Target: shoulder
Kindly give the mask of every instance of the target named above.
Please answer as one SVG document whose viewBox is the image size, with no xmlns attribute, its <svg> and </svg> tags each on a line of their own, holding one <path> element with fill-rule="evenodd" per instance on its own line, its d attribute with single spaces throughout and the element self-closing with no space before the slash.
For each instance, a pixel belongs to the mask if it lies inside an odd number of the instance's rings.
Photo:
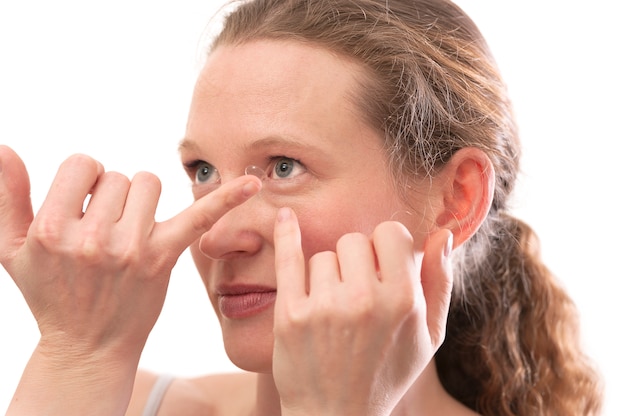
<svg viewBox="0 0 626 416">
<path fill-rule="evenodd" d="M 219 374 L 187 379 L 183 378 L 174 379 L 165 393 L 158 415 L 163 416 L 184 414 L 190 416 L 197 415 L 212 415 L 216 416 L 227 415 L 247 415 L 251 413 L 255 404 L 256 394 L 256 375 L 242 372 L 229 374 Z M 126 416 L 141 416 L 153 386 L 159 377 L 155 374 L 141 370 L 136 377 L 133 393 Z"/>
</svg>

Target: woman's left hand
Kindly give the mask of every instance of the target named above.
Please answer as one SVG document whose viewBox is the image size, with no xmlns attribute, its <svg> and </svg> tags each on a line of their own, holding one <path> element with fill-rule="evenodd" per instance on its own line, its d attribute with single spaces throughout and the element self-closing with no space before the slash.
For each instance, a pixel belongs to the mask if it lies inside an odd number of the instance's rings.
<svg viewBox="0 0 626 416">
<path fill-rule="evenodd" d="M 406 228 L 398 222 L 386 222 L 379 225 L 370 237 L 357 233 L 345 235 L 338 240 L 336 252 L 323 252 L 312 256 L 309 265 L 308 288 L 298 222 L 291 209 L 281 209 L 275 228 L 276 271 L 278 292 L 275 308 L 273 374 L 281 400 L 283 415 L 388 415 L 431 360 L 444 339 L 452 285 L 451 267 L 448 257 L 453 236 L 447 229 L 430 235 L 423 253 L 416 254 L 412 237 Z"/>
</svg>

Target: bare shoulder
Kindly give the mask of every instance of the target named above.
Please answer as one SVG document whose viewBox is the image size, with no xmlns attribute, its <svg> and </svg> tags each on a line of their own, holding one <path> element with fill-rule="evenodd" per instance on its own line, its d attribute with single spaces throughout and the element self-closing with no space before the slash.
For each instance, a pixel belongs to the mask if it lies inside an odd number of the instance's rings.
<svg viewBox="0 0 626 416">
<path fill-rule="evenodd" d="M 219 374 L 187 379 L 181 378 L 174 379 L 168 388 L 163 399 L 159 412 L 159 416 L 177 415 L 183 414 L 191 416 L 196 415 L 208 415 L 219 416 L 223 415 L 246 416 L 251 413 L 255 404 L 256 392 L 256 375 L 249 373 L 239 373 Z M 126 416 L 141 416 L 149 395 L 158 377 L 152 373 L 144 371 L 139 371 L 136 378 L 133 394 Z"/>
<path fill-rule="evenodd" d="M 136 374 L 132 396 L 125 416 L 141 416 L 151 390 L 158 377 L 157 375 L 146 371 L 141 370 Z"/>
</svg>

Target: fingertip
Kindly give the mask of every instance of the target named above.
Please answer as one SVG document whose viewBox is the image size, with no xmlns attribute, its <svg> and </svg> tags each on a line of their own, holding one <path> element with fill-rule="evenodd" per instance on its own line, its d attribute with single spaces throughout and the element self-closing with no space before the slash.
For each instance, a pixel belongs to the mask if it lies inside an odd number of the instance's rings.
<svg viewBox="0 0 626 416">
<path fill-rule="evenodd" d="M 8 187 L 9 194 L 13 194 L 13 193 L 22 189 L 29 193 L 30 188 L 30 183 L 24 162 L 20 157 L 11 147 L 4 145 L 0 145 L 0 173 L 5 174 L 6 178 L 11 178 L 3 184 Z"/>
<path fill-rule="evenodd" d="M 449 258 L 452 252 L 454 244 L 454 235 L 450 230 L 446 229 L 444 229 L 445 242 L 443 250 L 443 257 L 447 259 L 448 258 Z"/>
<path fill-rule="evenodd" d="M 11 240 L 16 241 L 21 238 L 25 237 L 28 228 L 33 218 L 33 212 L 30 197 L 30 183 L 27 171 L 23 161 L 15 151 L 6 145 L 0 145 L 0 172 L 2 175 L 0 182 L 0 245 L 2 245 L 0 256 L 6 255 L 10 249 L 6 244 Z"/>
<path fill-rule="evenodd" d="M 224 215 L 232 209 L 241 204 L 260 191 L 262 185 L 258 177 L 247 175 L 235 179 L 220 186 L 214 191 L 206 194 L 198 199 L 190 206 L 172 218 L 159 224 L 160 234 L 164 240 L 169 241 L 173 250 L 180 254 L 191 244 L 205 233 Z"/>
<path fill-rule="evenodd" d="M 11 158 L 21 163 L 21 158 L 17 154 L 12 148 L 6 145 L 0 145 L 0 173 L 2 173 L 5 165 L 11 162 Z"/>
<path fill-rule="evenodd" d="M 3 165 L 4 153 L 7 151 L 8 147 L 4 145 L 0 145 L 0 174 L 2 174 L 3 169 Z"/>
<path fill-rule="evenodd" d="M 251 175 L 247 175 L 248 181 L 243 185 L 242 190 L 242 194 L 245 198 L 249 198 L 255 195 L 261 190 L 262 186 L 262 182 L 257 176 Z"/>
<path fill-rule="evenodd" d="M 97 178 L 98 177 L 105 172 L 104 165 L 99 161 L 85 154 L 79 153 L 75 153 L 68 157 L 61 165 L 67 165 L 81 169 L 88 169 L 91 171 L 95 172 Z"/>
<path fill-rule="evenodd" d="M 285 222 L 292 218 L 293 212 L 291 208 L 287 207 L 283 207 L 278 210 L 276 219 L 277 223 L 280 223 Z"/>
<path fill-rule="evenodd" d="M 275 224 L 274 237 L 275 244 L 288 245 L 288 243 L 280 243 L 283 241 L 293 241 L 300 247 L 300 231 L 297 216 L 291 207 L 282 207 L 277 211 Z"/>
<path fill-rule="evenodd" d="M 429 236 L 425 246 L 422 261 L 422 281 L 440 280 L 443 276 L 447 281 L 451 274 L 451 265 L 452 259 L 451 257 L 454 246 L 454 235 L 449 229 L 442 229 L 433 233 Z"/>
<path fill-rule="evenodd" d="M 447 259 L 451 255 L 454 248 L 454 235 L 451 230 L 442 228 L 430 234 L 427 239 L 424 249 L 425 252 L 432 252 L 436 251 L 440 253 L 442 259 Z"/>
</svg>

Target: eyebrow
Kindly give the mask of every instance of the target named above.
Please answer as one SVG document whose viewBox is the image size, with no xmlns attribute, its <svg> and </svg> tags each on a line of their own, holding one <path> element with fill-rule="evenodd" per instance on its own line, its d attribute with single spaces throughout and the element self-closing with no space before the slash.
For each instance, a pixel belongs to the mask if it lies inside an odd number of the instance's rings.
<svg viewBox="0 0 626 416">
<path fill-rule="evenodd" d="M 178 152 L 180 153 L 184 150 L 198 151 L 199 149 L 198 145 L 193 141 L 186 137 L 182 138 L 184 139 L 181 139 L 178 145 Z"/>
<path fill-rule="evenodd" d="M 242 150 L 245 151 L 253 150 L 259 148 L 285 145 L 302 149 L 310 149 L 314 147 L 309 144 L 305 144 L 300 140 L 295 137 L 272 135 L 254 141 L 243 146 Z M 197 142 L 186 137 L 179 142 L 178 149 L 179 153 L 185 150 L 200 153 L 201 149 Z"/>
<path fill-rule="evenodd" d="M 271 135 L 249 143 L 244 146 L 244 150 L 253 150 L 259 148 L 276 146 L 283 145 L 287 145 L 291 147 L 296 147 L 302 149 L 308 149 L 312 147 L 311 145 L 305 144 L 300 140 L 294 137 L 285 136 L 281 136 Z"/>
</svg>

